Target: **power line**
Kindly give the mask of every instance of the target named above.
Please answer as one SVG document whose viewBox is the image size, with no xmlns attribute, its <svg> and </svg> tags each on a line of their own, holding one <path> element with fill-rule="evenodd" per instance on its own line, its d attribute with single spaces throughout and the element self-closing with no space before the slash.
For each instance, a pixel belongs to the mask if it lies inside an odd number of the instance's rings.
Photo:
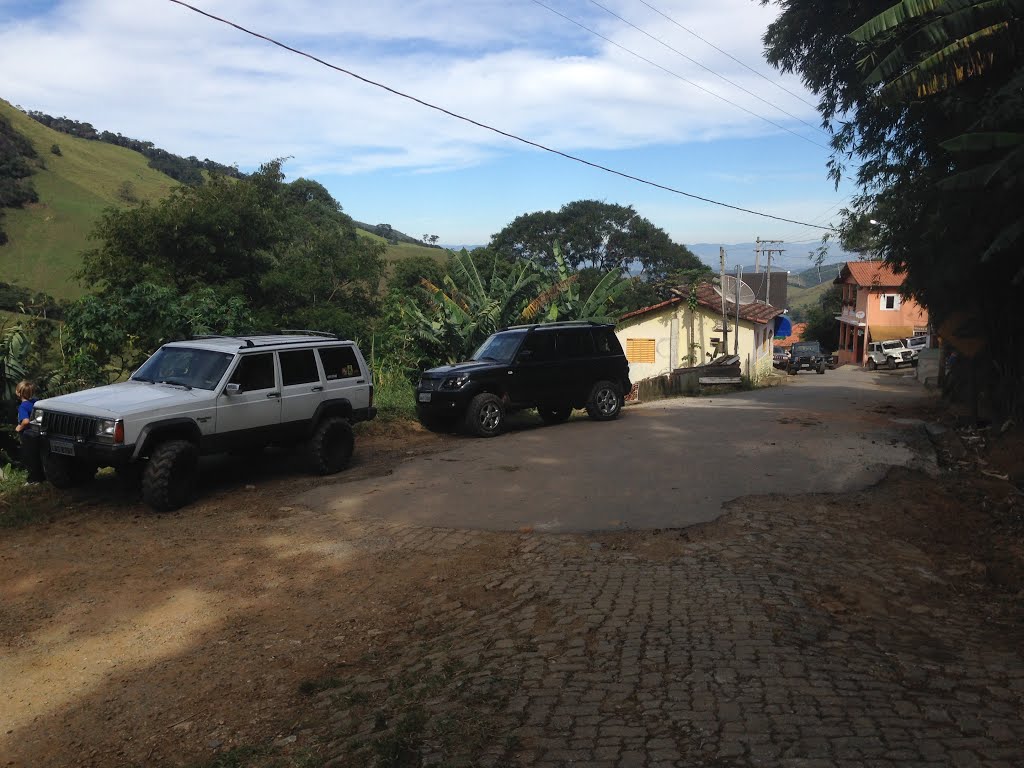
<svg viewBox="0 0 1024 768">
<path fill-rule="evenodd" d="M 717 51 L 721 53 L 771 84 L 789 94 L 812 108 L 817 109 L 817 106 L 809 102 L 798 94 L 791 91 L 780 84 L 768 78 L 764 74 L 753 68 L 734 56 L 685 26 L 644 0 L 638 0 L 645 6 L 654 12 L 660 15 L 671 23 L 700 40 Z"/>
<path fill-rule="evenodd" d="M 313 61 L 321 65 L 420 105 L 508 138 L 599 170 L 682 196 L 733 210 L 779 221 L 826 230 L 830 228 L 778 216 L 722 202 L 687 192 L 604 166 L 561 151 L 491 126 L 415 97 L 336 65 L 330 63 L 311 54 L 244 27 L 236 23 L 203 10 L 181 0 L 168 0 L 173 3 L 251 36 Z"/>
<path fill-rule="evenodd" d="M 822 144 L 740 105 L 710 90 L 614 41 L 582 23 L 564 14 L 539 0 L 531 0 L 536 4 L 629 54 L 696 88 L 775 127 L 823 149 L 830 150 L 828 146 Z"/>
<path fill-rule="evenodd" d="M 828 132 L 819 126 L 814 125 L 791 113 L 779 106 L 765 99 L 686 54 L 619 15 L 596 0 L 590 0 L 591 3 L 625 24 L 690 62 L 759 101 L 812 129 L 828 136 Z"/>
</svg>

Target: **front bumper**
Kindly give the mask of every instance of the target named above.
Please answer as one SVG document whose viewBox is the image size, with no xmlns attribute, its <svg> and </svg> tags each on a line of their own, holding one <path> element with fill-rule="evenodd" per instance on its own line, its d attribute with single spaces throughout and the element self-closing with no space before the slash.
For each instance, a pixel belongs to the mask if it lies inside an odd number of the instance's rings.
<svg viewBox="0 0 1024 768">
<path fill-rule="evenodd" d="M 131 462 L 134 453 L 135 445 L 117 445 L 100 443 L 69 437 L 41 433 L 34 427 L 25 431 L 23 439 L 41 455 L 50 454 L 65 456 L 70 459 L 98 466 L 123 466 Z"/>
<path fill-rule="evenodd" d="M 416 407 L 418 416 L 442 416 L 448 414 L 456 415 L 463 412 L 473 395 L 465 390 L 452 390 L 430 389 L 419 387 L 416 390 Z"/>
</svg>

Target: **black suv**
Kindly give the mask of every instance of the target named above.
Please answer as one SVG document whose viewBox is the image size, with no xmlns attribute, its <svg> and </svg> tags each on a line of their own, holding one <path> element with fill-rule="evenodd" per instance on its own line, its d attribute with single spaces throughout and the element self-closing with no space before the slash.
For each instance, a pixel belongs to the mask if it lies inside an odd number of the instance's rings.
<svg viewBox="0 0 1024 768">
<path fill-rule="evenodd" d="M 813 370 L 820 374 L 825 373 L 828 356 L 822 352 L 819 342 L 796 342 L 791 347 L 791 356 L 786 368 L 790 375 L 795 375 L 802 369 Z"/>
<path fill-rule="evenodd" d="M 566 422 L 574 408 L 585 408 L 592 419 L 615 420 L 623 407 L 624 396 L 631 388 L 628 363 L 611 325 L 592 322 L 569 322 L 508 327 L 490 336 L 467 362 L 435 368 L 423 372 L 416 389 L 417 411 L 421 423 L 431 429 L 448 429 L 461 420 L 467 431 L 478 436 L 491 437 L 502 432 L 506 413 L 535 407 L 546 424 Z"/>
</svg>

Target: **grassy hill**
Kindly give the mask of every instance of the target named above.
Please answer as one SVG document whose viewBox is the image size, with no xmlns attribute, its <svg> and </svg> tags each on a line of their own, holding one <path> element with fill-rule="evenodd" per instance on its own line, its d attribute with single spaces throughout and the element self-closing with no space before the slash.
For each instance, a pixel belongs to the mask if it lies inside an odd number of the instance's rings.
<svg viewBox="0 0 1024 768">
<path fill-rule="evenodd" d="M 811 267 L 800 272 L 790 273 L 788 281 L 791 293 L 794 286 L 800 288 L 811 288 L 823 283 L 831 283 L 839 273 L 846 262 L 838 262 L 840 263 L 824 264 L 820 267 Z"/>
<path fill-rule="evenodd" d="M 29 178 L 39 195 L 39 202 L 20 209 L 4 209 L 4 226 L 10 242 L 0 247 L 0 279 L 61 298 L 76 298 L 87 290 L 72 278 L 81 261 L 81 252 L 91 246 L 87 237 L 103 210 L 111 206 L 127 207 L 132 204 L 123 199 L 124 184 L 129 181 L 132 195 L 139 201 L 156 201 L 167 195 L 178 183 L 148 165 L 148 159 L 136 151 L 103 142 L 81 139 L 55 131 L 30 118 L 0 98 L 0 114 L 8 119 L 16 131 L 29 139 L 46 167 Z M 408 256 L 425 255 L 440 261 L 447 258 L 447 251 L 417 244 L 415 240 L 395 231 L 405 241 L 387 246 L 385 257 L 389 264 Z M 359 228 L 359 235 L 382 242 L 386 239 Z M 52 154 L 50 147 L 59 145 L 61 155 Z"/>
<path fill-rule="evenodd" d="M 113 145 L 80 139 L 54 131 L 31 119 L 5 101 L 0 100 L 0 113 L 9 120 L 15 129 L 30 140 L 46 167 L 30 177 L 40 201 L 23 209 L 5 209 L 5 226 L 10 242 L 0 247 L 0 274 L 5 280 L 62 298 L 75 298 L 85 291 L 72 278 L 80 263 L 80 252 L 88 246 L 87 236 L 104 208 L 129 205 L 121 197 L 125 182 L 131 183 L 130 191 L 137 200 L 155 200 L 167 195 L 178 183 L 148 166 L 147 159 L 137 152 Z M 51 146 L 59 145 L 61 155 L 52 154 Z"/>
</svg>

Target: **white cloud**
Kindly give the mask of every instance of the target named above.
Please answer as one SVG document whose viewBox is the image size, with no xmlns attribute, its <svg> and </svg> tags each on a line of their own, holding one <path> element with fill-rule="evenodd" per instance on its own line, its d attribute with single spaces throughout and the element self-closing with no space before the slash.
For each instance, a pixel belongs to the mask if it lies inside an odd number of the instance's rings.
<svg viewBox="0 0 1024 768">
<path fill-rule="evenodd" d="M 0 68 L 10 76 L 3 97 L 27 107 L 89 121 L 98 127 L 149 140 L 179 154 L 197 154 L 249 167 L 272 157 L 294 155 L 293 172 L 366 173 L 381 169 L 436 170 L 470 166 L 512 146 L 509 140 L 399 98 L 212 21 L 167 1 L 78 0 L 60 3 L 44 17 L 25 16 L 0 26 Z M 573 153 L 776 133 L 777 129 L 583 32 L 533 3 L 490 0 L 455 4 L 447 0 L 380 0 L 358 3 L 197 0 L 200 6 L 376 80 L 490 125 Z M 707 3 L 663 2 L 665 12 L 767 73 L 767 65 L 757 61 L 762 32 L 776 11 L 746 0 L 721 0 Z M 547 1 L 617 41 L 761 115 L 770 110 L 589 4 Z M 789 97 L 637 3 L 613 2 L 610 8 L 767 99 Z M 785 108 L 815 123 L 811 109 L 790 98 Z"/>
</svg>

